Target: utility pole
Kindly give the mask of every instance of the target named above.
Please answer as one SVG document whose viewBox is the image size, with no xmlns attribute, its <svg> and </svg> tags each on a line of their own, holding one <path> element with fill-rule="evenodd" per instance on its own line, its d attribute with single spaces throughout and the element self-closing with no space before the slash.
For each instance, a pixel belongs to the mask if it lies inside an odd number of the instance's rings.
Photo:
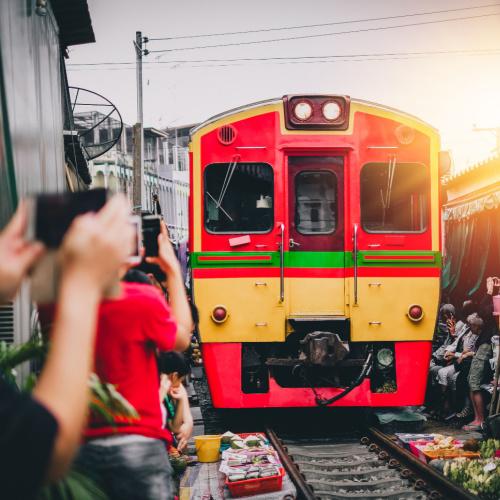
<svg viewBox="0 0 500 500">
<path fill-rule="evenodd" d="M 142 36 L 142 32 L 137 30 L 135 42 L 133 41 L 136 53 L 136 70 L 137 92 L 137 122 L 133 127 L 134 135 L 133 175 L 133 198 L 134 212 L 139 213 L 145 207 L 144 170 L 144 140 L 143 117 L 143 100 L 142 77 L 142 63 L 143 55 L 147 55 L 149 52 L 143 48 L 143 44 L 147 43 L 148 39 Z"/>
</svg>

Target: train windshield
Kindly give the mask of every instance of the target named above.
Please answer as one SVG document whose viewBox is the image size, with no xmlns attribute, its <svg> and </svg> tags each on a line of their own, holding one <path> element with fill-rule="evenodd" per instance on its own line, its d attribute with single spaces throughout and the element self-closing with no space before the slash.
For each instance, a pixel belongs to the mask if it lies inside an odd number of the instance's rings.
<svg viewBox="0 0 500 500">
<path fill-rule="evenodd" d="M 421 164 L 405 163 L 397 163 L 395 156 L 387 163 L 372 163 L 365 165 L 362 169 L 360 178 L 361 204 L 361 221 L 364 230 L 368 232 L 400 233 L 423 232 L 427 226 L 427 208 L 428 172 L 425 166 Z"/>
<path fill-rule="evenodd" d="M 206 167 L 204 176 L 205 184 L 205 226 L 208 231 L 214 233 L 262 233 L 270 231 L 273 226 L 273 206 L 274 186 L 273 171 L 270 165 L 262 163 L 240 163 L 235 162 L 211 164 Z"/>
</svg>

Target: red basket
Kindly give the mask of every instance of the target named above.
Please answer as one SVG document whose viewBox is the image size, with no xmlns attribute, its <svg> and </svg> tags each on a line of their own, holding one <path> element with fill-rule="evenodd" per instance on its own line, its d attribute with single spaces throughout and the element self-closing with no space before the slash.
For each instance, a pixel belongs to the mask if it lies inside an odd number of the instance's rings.
<svg viewBox="0 0 500 500">
<path fill-rule="evenodd" d="M 250 495 L 255 495 L 272 492 L 279 491 L 282 489 L 283 478 L 285 473 L 283 468 L 280 468 L 280 472 L 279 475 L 262 478 L 258 478 L 239 481 L 230 482 L 227 478 L 225 483 L 230 492 L 232 497 L 240 497 Z"/>
</svg>

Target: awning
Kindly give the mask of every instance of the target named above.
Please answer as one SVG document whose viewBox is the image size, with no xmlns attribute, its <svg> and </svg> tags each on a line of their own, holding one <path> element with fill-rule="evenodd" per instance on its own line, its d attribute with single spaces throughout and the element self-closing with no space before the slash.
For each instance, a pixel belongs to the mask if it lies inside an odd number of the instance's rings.
<svg viewBox="0 0 500 500">
<path fill-rule="evenodd" d="M 60 30 L 60 38 L 61 44 L 64 48 L 69 46 L 90 43 L 95 43 L 95 38 L 88 6 L 87 0 L 51 0 L 51 5 Z"/>
<path fill-rule="evenodd" d="M 469 218 L 480 212 L 496 209 L 500 207 L 500 187 L 498 187 L 494 190 L 475 199 L 465 200 L 461 202 L 457 202 L 450 206 L 444 206 L 443 219 L 446 221 L 456 221 Z"/>
</svg>

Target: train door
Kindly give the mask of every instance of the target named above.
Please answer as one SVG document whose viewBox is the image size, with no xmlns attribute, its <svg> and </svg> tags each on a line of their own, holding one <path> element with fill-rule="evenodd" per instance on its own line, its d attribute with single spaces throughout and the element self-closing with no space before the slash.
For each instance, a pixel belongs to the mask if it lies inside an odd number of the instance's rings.
<svg viewBox="0 0 500 500">
<path fill-rule="evenodd" d="M 345 316 L 344 284 L 345 276 L 344 249 L 344 158 L 340 156 L 288 156 L 288 223 L 289 249 L 285 261 L 287 281 L 288 311 L 290 317 L 317 316 Z"/>
<path fill-rule="evenodd" d="M 439 273 L 437 252 L 432 251 L 431 235 L 432 225 L 437 223 L 431 216 L 429 167 L 422 163 L 403 161 L 393 154 L 387 161 L 369 161 L 361 165 L 359 176 L 359 213 L 356 208 L 352 223 L 353 239 L 353 279 L 350 296 L 351 302 L 351 341 L 423 340 L 434 327 L 435 308 L 439 295 Z"/>
</svg>

